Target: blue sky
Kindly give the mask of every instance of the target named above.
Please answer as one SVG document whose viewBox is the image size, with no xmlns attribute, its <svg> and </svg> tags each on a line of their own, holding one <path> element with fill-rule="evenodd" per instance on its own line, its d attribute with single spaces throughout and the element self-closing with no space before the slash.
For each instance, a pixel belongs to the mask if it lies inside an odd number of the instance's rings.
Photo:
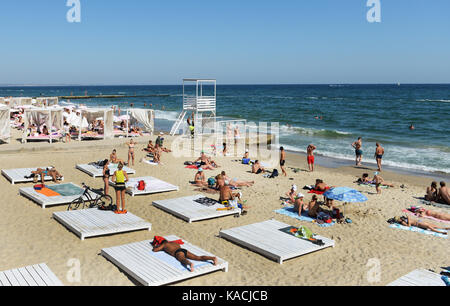
<svg viewBox="0 0 450 306">
<path fill-rule="evenodd" d="M 260 0 L 194 1 L 166 0 L 81 0 L 81 23 L 67 23 L 66 0 L 1 0 L 0 5 L 0 84 L 180 84 L 182 77 L 216 78 L 220 84 L 263 84 L 294 83 L 298 84 L 339 83 L 450 83 L 450 0 L 381 0 L 382 23 L 368 23 L 366 0 L 293 0 L 271 1 Z"/>
</svg>

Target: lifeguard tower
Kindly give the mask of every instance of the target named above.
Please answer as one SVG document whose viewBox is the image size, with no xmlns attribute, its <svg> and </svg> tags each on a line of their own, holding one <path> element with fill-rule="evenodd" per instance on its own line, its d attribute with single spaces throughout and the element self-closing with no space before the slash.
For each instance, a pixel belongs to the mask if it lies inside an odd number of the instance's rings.
<svg viewBox="0 0 450 306">
<path fill-rule="evenodd" d="M 195 135 L 199 135 L 211 132 L 215 129 L 216 123 L 216 98 L 217 88 L 215 79 L 183 79 L 183 110 L 172 127 L 170 134 L 171 136 L 178 134 L 182 128 L 184 133 L 189 132 L 185 129 L 186 125 L 182 124 L 194 114 Z"/>
</svg>

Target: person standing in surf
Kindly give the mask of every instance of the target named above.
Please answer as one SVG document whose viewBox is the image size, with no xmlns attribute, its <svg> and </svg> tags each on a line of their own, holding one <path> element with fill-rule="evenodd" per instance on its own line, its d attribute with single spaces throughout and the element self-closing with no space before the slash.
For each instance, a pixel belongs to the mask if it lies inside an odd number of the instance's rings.
<svg viewBox="0 0 450 306">
<path fill-rule="evenodd" d="M 359 137 L 358 140 L 353 143 L 352 146 L 355 150 L 356 160 L 356 166 L 361 166 L 362 164 L 362 158 L 363 154 L 362 147 L 362 137 Z"/>
<path fill-rule="evenodd" d="M 374 156 L 376 160 L 378 168 L 378 171 L 381 172 L 382 163 L 382 159 L 384 154 L 384 148 L 378 143 L 376 143 L 376 147 L 375 156 Z"/>
</svg>

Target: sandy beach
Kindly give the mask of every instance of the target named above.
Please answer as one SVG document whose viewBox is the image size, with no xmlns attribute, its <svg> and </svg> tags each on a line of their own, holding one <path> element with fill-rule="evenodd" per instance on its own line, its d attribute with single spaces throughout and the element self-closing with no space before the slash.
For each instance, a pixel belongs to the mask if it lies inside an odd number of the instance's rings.
<svg viewBox="0 0 450 306">
<path fill-rule="evenodd" d="M 176 235 L 228 261 L 229 272 L 218 272 L 181 282 L 174 285 L 213 286 L 231 285 L 235 286 L 334 285 L 385 285 L 416 269 L 431 269 L 439 273 L 442 267 L 448 266 L 449 239 L 389 228 L 386 220 L 402 213 L 402 209 L 419 204 L 416 198 L 423 196 L 425 189 L 431 182 L 430 178 L 404 175 L 382 171 L 384 179 L 395 184 L 395 188 L 383 189 L 382 195 L 377 195 L 374 188 L 359 186 L 353 183 L 363 172 L 373 173 L 374 168 L 358 169 L 351 166 L 334 169 L 317 166 L 314 173 L 307 172 L 306 159 L 299 155 L 287 154 L 288 177 L 267 178 L 249 173 L 250 167 L 237 162 L 235 157 L 215 157 L 221 168 L 215 171 L 206 171 L 206 177 L 214 176 L 224 169 L 230 177 L 256 182 L 254 186 L 241 190 L 250 207 L 248 214 L 239 218 L 225 217 L 190 224 L 150 205 L 152 201 L 198 194 L 188 182 L 194 178 L 195 171 L 184 167 L 183 162 L 194 158 L 177 158 L 166 152 L 162 158 L 163 165 L 153 166 L 139 162 L 144 155 L 141 150 L 149 138 L 139 138 L 136 153 L 135 177 L 150 175 L 178 186 L 180 191 L 146 196 L 134 197 L 127 196 L 127 210 L 153 224 L 151 232 L 141 231 L 82 240 L 51 217 L 53 212 L 67 210 L 67 205 L 52 207 L 45 209 L 18 194 L 19 188 L 33 184 L 11 185 L 5 178 L 1 177 L 2 205 L 2 217 L 0 221 L 1 250 L 0 255 L 0 271 L 41 263 L 45 262 L 65 285 L 75 286 L 82 285 L 133 286 L 135 282 L 99 254 L 103 248 L 151 239 L 156 235 Z M 126 139 L 117 140 L 63 144 L 28 144 L 19 149 L 17 143 L 1 146 L 0 169 L 9 169 L 53 165 L 65 176 L 65 182 L 84 183 L 95 188 L 101 188 L 103 184 L 100 178 L 95 179 L 74 168 L 76 164 L 87 163 L 107 158 L 114 147 L 118 150 L 118 157 L 127 160 Z M 218 237 L 220 230 L 267 220 L 272 218 L 296 226 L 306 225 L 315 233 L 335 240 L 335 247 L 292 259 L 281 265 L 258 254 Z M 328 185 L 353 187 L 367 196 L 369 200 L 364 203 L 353 203 L 345 206 L 346 217 L 352 218 L 353 224 L 338 224 L 325 228 L 277 214 L 273 211 L 282 207 L 280 197 L 284 195 L 294 183 L 301 188 L 306 185 L 314 184 L 316 178 L 322 178 Z M 367 274 L 372 267 L 367 263 L 372 259 L 378 259 L 381 264 L 381 280 L 375 283 L 368 281 Z M 81 275 L 80 282 L 70 282 L 70 259 L 79 259 Z M 170 147 L 171 137 L 166 137 L 165 146 Z M 301 168 L 296 174 L 288 167 Z M 305 192 L 307 202 L 312 196 Z"/>
</svg>

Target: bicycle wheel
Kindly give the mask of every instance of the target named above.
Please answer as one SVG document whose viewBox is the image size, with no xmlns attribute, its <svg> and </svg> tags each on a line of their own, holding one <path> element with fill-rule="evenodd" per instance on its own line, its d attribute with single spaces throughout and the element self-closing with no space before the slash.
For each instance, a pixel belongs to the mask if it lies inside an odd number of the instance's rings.
<svg viewBox="0 0 450 306">
<path fill-rule="evenodd" d="M 112 206 L 113 200 L 111 196 L 107 195 L 101 195 L 100 197 L 96 199 L 95 204 L 96 207 L 100 209 L 104 209 Z"/>
<path fill-rule="evenodd" d="M 84 200 L 81 197 L 74 200 L 70 203 L 68 207 L 68 211 L 78 210 L 81 206 L 81 209 L 83 209 L 85 208 L 85 204 Z"/>
</svg>

